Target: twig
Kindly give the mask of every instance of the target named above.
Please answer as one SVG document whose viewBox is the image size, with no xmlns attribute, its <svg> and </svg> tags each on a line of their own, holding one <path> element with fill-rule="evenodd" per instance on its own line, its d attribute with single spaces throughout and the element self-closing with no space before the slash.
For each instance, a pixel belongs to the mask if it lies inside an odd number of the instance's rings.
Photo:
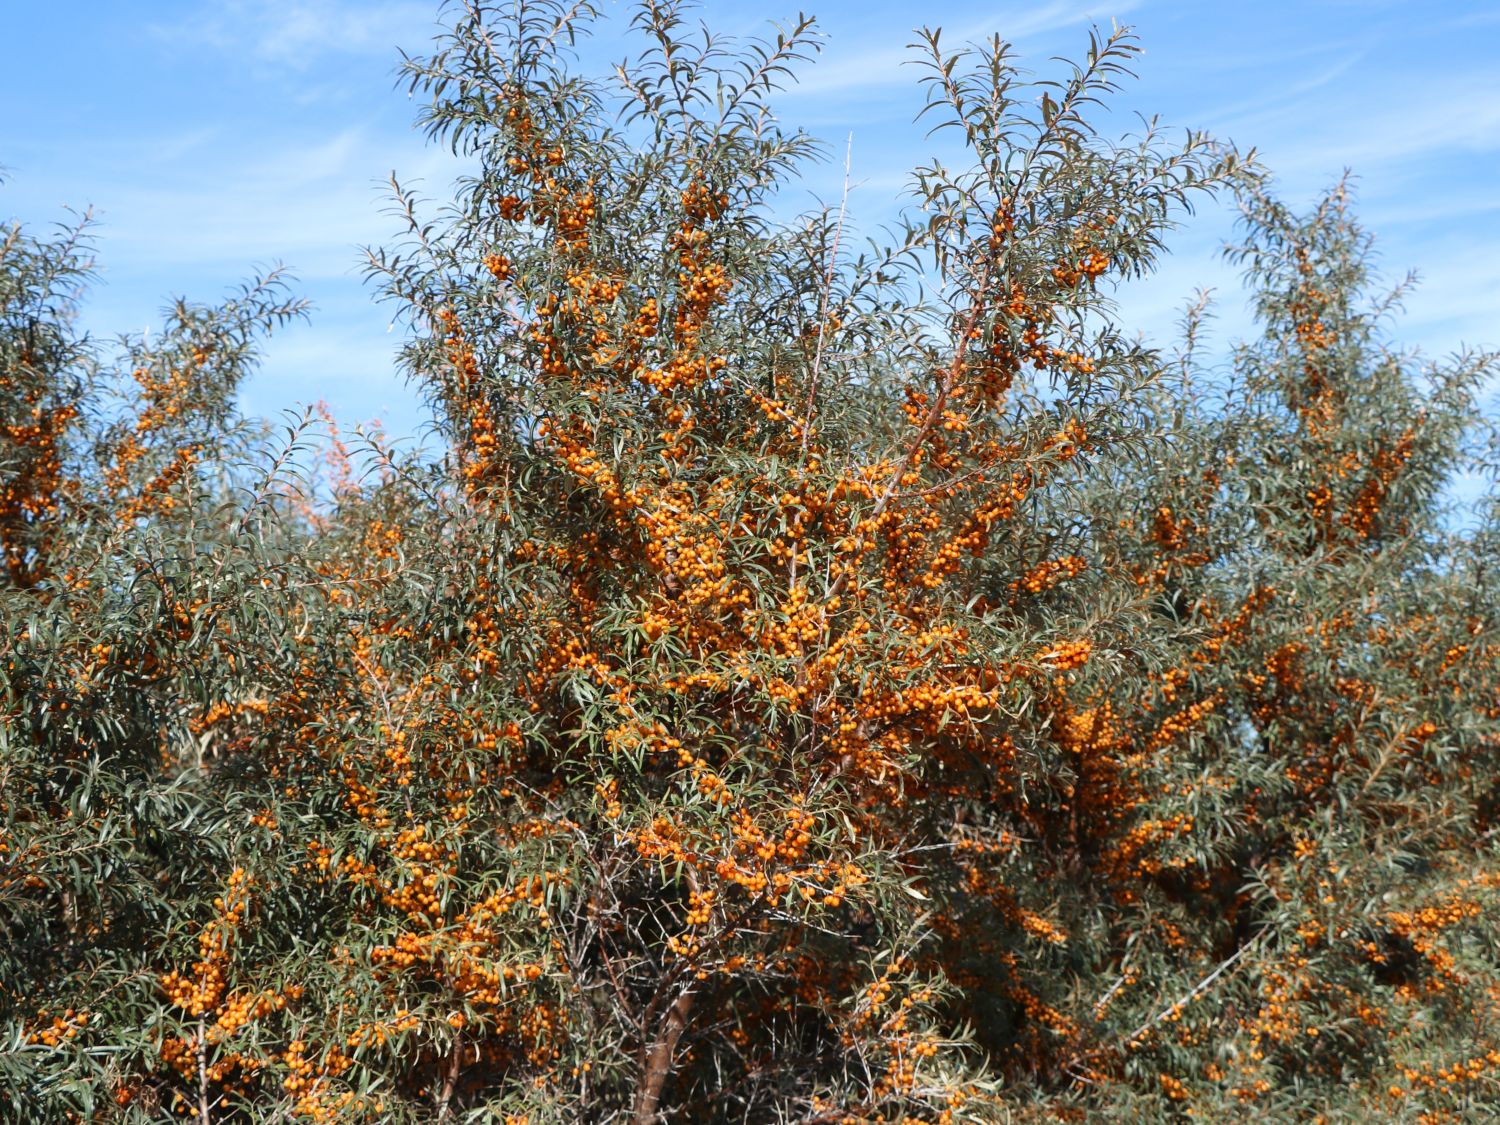
<svg viewBox="0 0 1500 1125">
<path fill-rule="evenodd" d="M 1255 946 L 1267 931 L 1264 930 L 1243 945 L 1198 983 L 1186 994 L 1166 1007 L 1146 1021 L 1126 1038 L 1127 1043 L 1134 1042 L 1157 1024 L 1171 1015 L 1180 1011 L 1200 994 Z"/>
<path fill-rule="evenodd" d="M 461 1070 L 463 1044 L 461 1035 L 454 1040 L 437 1105 L 437 1117 L 439 1121 L 446 1120 L 449 1114 L 450 1102 L 455 1091 Z"/>
<path fill-rule="evenodd" d="M 804 414 L 801 437 L 801 454 L 805 460 L 817 390 L 819 382 L 826 335 L 828 305 L 846 213 L 850 184 L 853 133 L 850 132 L 847 143 L 843 185 L 837 221 L 827 263 L 820 301 L 817 342 Z"/>
<path fill-rule="evenodd" d="M 210 1107 L 209 1098 L 205 1019 L 199 1018 L 196 1051 L 199 1091 L 199 1100 L 198 1111 L 201 1125 L 210 1125 Z"/>
<path fill-rule="evenodd" d="M 800 461 L 805 464 L 812 425 L 827 330 L 827 310 L 845 218 L 850 185 L 853 132 L 848 135 L 843 185 L 837 221 L 826 267 L 819 308 L 816 346 L 801 427 L 800 442 Z M 789 563 L 789 587 L 796 586 L 799 551 L 793 546 Z"/>
<path fill-rule="evenodd" d="M 987 257 L 975 290 L 976 296 L 961 328 L 960 338 L 939 390 L 920 427 L 868 518 L 869 525 L 876 527 L 907 472 L 941 416 L 963 370 L 970 336 L 987 304 L 985 295 L 992 273 L 993 262 Z M 842 594 L 852 571 L 845 569 L 827 595 L 829 601 Z"/>
</svg>

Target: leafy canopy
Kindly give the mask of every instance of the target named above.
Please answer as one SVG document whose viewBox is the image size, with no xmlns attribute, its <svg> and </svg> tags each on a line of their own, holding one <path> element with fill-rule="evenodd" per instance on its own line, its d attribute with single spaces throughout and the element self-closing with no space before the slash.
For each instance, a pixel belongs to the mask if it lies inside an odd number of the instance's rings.
<svg viewBox="0 0 1500 1125">
<path fill-rule="evenodd" d="M 86 227 L 49 239 L 9 225 L 0 244 L 0 699 L 0 928 L 0 1088 L 20 1121 L 944 1122 L 1207 1119 L 1481 1121 L 1492 1111 L 1498 1028 L 1494 509 L 1462 532 L 1442 507 L 1445 484 L 1476 466 L 1488 353 L 1427 365 L 1394 348 L 1343 184 L 1307 217 L 1278 204 L 1254 163 L 1198 134 L 1107 137 L 1095 123 L 1138 50 L 1127 32 L 1092 35 L 1084 61 L 1028 83 L 1001 39 L 950 51 L 934 30 L 918 40 L 923 118 L 967 155 L 915 169 L 913 203 L 894 235 L 856 254 L 844 206 L 777 218 L 816 144 L 779 126 L 770 103 L 817 49 L 811 20 L 738 44 L 690 23 L 681 4 L 643 2 L 630 19 L 642 52 L 600 79 L 575 74 L 570 46 L 599 17 L 591 3 L 452 4 L 446 33 L 405 67 L 429 133 L 475 166 L 440 210 L 393 184 L 403 235 L 368 257 L 369 276 L 409 327 L 402 358 L 445 442 L 438 462 L 402 457 L 374 437 L 311 480 L 314 414 L 276 441 L 233 409 L 260 338 L 303 310 L 273 273 L 216 307 L 177 303 L 162 334 L 108 348 L 75 332 L 73 314 L 90 270 Z M 1196 306 L 1174 357 L 1137 344 L 1109 297 L 1163 254 L 1171 227 L 1198 192 L 1237 193 L 1261 336 L 1205 371 Z"/>
</svg>

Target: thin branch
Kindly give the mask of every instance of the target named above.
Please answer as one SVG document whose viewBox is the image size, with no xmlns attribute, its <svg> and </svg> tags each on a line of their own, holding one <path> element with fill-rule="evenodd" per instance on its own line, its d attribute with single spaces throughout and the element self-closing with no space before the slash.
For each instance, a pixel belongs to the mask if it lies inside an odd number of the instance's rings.
<svg viewBox="0 0 1500 1125">
<path fill-rule="evenodd" d="M 837 222 L 826 268 L 820 303 L 817 342 L 804 414 L 801 437 L 801 454 L 805 461 L 819 381 L 827 331 L 828 304 L 845 220 L 850 184 L 853 132 L 848 137 L 842 190 Z"/>
</svg>

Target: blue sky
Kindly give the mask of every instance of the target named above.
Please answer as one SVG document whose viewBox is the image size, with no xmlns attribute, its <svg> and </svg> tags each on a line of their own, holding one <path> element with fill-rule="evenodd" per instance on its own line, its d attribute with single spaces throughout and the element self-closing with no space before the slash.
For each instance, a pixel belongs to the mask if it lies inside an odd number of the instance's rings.
<svg viewBox="0 0 1500 1125">
<path fill-rule="evenodd" d="M 312 320 L 276 337 L 245 393 L 246 408 L 260 414 L 323 398 L 345 423 L 380 418 L 393 437 L 420 430 L 422 410 L 391 365 L 397 337 L 360 276 L 360 248 L 394 235 L 381 184 L 392 171 L 441 199 L 455 166 L 411 129 L 414 105 L 396 84 L 397 46 L 420 53 L 435 31 L 436 0 L 86 0 L 54 5 L 6 3 L 7 67 L 0 71 L 0 216 L 41 226 L 91 204 L 97 212 L 101 279 L 85 321 L 101 334 L 146 328 L 171 296 L 212 299 L 272 260 L 287 264 L 316 308 Z M 927 4 L 803 0 L 827 37 L 821 57 L 777 104 L 783 121 L 823 136 L 836 154 L 792 200 L 838 199 L 846 140 L 853 134 L 851 214 L 869 232 L 888 216 L 907 169 L 932 149 L 912 119 L 921 102 L 913 70 L 900 65 L 917 22 L 939 25 L 953 42 L 997 32 L 1016 43 L 1023 63 L 1045 74 L 1049 55 L 1082 56 L 1089 24 L 1129 23 L 1141 35 L 1140 80 L 1126 86 L 1107 122 L 1124 133 L 1138 110 L 1259 149 L 1289 202 L 1305 206 L 1347 166 L 1357 175 L 1360 208 L 1393 281 L 1410 267 L 1423 276 L 1395 336 L 1438 356 L 1466 343 L 1500 345 L 1500 71 L 1492 47 L 1500 31 L 1500 0 L 1264 0 L 1256 5 L 1170 0 L 929 0 Z M 1126 325 L 1161 343 L 1168 340 L 1178 311 L 1197 286 L 1215 287 L 1224 302 L 1216 332 L 1223 341 L 1245 330 L 1236 275 L 1215 254 L 1234 227 L 1228 210 L 1209 205 L 1186 226 L 1159 275 L 1125 296 Z M 796 7 L 710 0 L 700 14 L 725 31 L 750 34 L 795 16 Z M 612 20 L 586 49 L 588 60 L 620 59 L 627 3 L 603 0 Z"/>
</svg>

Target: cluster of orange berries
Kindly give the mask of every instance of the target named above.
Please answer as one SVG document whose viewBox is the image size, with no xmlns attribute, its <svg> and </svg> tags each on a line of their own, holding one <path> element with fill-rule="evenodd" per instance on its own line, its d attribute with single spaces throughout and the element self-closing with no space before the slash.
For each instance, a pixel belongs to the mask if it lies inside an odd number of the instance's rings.
<svg viewBox="0 0 1500 1125">
<path fill-rule="evenodd" d="M 499 448 L 499 437 L 477 359 L 453 310 L 443 307 L 436 314 L 446 355 L 456 377 L 453 397 L 458 415 L 466 423 L 460 455 L 463 459 L 463 475 L 472 488 L 488 482 L 492 474 L 494 460 Z"/>
<path fill-rule="evenodd" d="M 429 924 L 437 924 L 444 916 L 440 891 L 441 871 L 418 864 L 413 864 L 408 867 L 405 881 L 396 886 L 390 886 L 382 892 L 381 899 L 384 905 L 401 912 L 411 918 L 425 921 Z"/>
<path fill-rule="evenodd" d="M 205 1064 L 200 1071 L 200 1054 L 206 1046 L 200 1037 L 187 1038 L 172 1036 L 163 1040 L 158 1053 L 163 1063 L 186 1082 L 196 1087 L 202 1079 L 217 1087 L 221 1096 L 245 1092 L 251 1078 L 268 1064 L 264 1059 L 249 1056 L 241 1052 L 227 1052 L 216 1055 L 210 1063 L 205 1055 L 201 1061 Z M 172 1093 L 177 1113 L 192 1113 L 192 1104 L 179 1089 Z"/>
<path fill-rule="evenodd" d="M 1158 845 L 1193 834 L 1196 826 L 1194 818 L 1187 814 L 1174 814 L 1170 817 L 1147 819 L 1135 825 L 1112 845 L 1105 861 L 1118 877 L 1137 876 L 1154 876 L 1165 870 L 1183 868 L 1189 861 L 1184 856 L 1175 856 L 1165 859 L 1159 858 L 1153 850 Z"/>
<path fill-rule="evenodd" d="M 497 211 L 502 219 L 508 221 L 521 221 L 525 219 L 528 206 L 527 202 L 512 194 L 506 194 L 497 203 Z"/>
<path fill-rule="evenodd" d="M 301 986 L 293 985 L 280 990 L 269 989 L 228 997 L 220 1005 L 215 1023 L 207 1032 L 207 1040 L 211 1043 L 226 1040 L 251 1023 L 272 1013 L 283 1010 L 289 1002 L 300 999 L 304 991 Z"/>
<path fill-rule="evenodd" d="M 144 436 L 180 416 L 185 409 L 194 384 L 194 370 L 208 360 L 209 351 L 202 347 L 193 349 L 189 360 L 178 369 L 170 371 L 163 377 L 157 377 L 149 367 L 138 368 L 131 373 L 141 388 L 146 405 L 138 416 L 135 426 L 135 437 Z"/>
<path fill-rule="evenodd" d="M 915 717 L 919 728 L 929 734 L 934 733 L 952 716 L 968 717 L 989 714 L 998 703 L 998 690 L 972 682 L 927 682 L 887 692 L 872 693 L 860 702 L 859 715 L 862 721 L 875 726 L 885 726 L 900 718 Z"/>
<path fill-rule="evenodd" d="M 1067 641 L 1062 641 L 1050 647 L 1038 656 L 1037 660 L 1057 673 L 1064 673 L 1078 669 L 1088 662 L 1093 650 L 1092 642 L 1085 639 L 1078 639 Z"/>
<path fill-rule="evenodd" d="M 1036 483 L 1034 474 L 1022 470 L 1012 474 L 1008 483 L 1001 484 L 994 494 L 980 501 L 963 525 L 938 548 L 918 582 L 924 589 L 935 590 L 960 569 L 963 557 L 981 555 L 990 542 L 990 537 L 996 525 L 1010 520 Z"/>
<path fill-rule="evenodd" d="M 194 734 L 201 734 L 223 722 L 247 714 L 265 715 L 270 711 L 271 705 L 269 701 L 262 699 L 246 699 L 233 702 L 218 701 L 207 707 L 201 715 L 190 721 L 189 728 Z M 107 646 L 100 646 L 107 650 L 100 654 L 102 658 L 108 655 Z"/>
<path fill-rule="evenodd" d="M 619 798 L 619 787 L 617 779 L 611 778 L 607 782 L 597 783 L 594 787 L 596 796 L 604 806 L 603 814 L 607 819 L 614 820 L 619 818 L 623 812 L 623 807 Z"/>
<path fill-rule="evenodd" d="M 1012 589 L 1024 591 L 1033 595 L 1038 595 L 1049 590 L 1062 583 L 1078 576 L 1087 568 L 1087 561 L 1080 556 L 1070 555 L 1052 560 L 1047 560 L 1034 567 L 1019 579 L 1012 583 Z"/>
<path fill-rule="evenodd" d="M 14 576 L 25 572 L 29 545 L 22 539 L 13 539 L 9 530 L 24 522 L 29 523 L 57 514 L 63 489 L 61 438 L 78 411 L 76 405 L 66 404 L 49 410 L 33 406 L 31 423 L 8 424 L 3 428 L 10 445 L 12 458 L 19 451 L 26 450 L 24 464 L 10 466 L 0 490 L 0 535 L 3 539 L 8 566 Z"/>
<path fill-rule="evenodd" d="M 1170 1074 L 1163 1072 L 1158 1075 L 1158 1081 L 1163 1091 L 1171 1101 L 1186 1101 L 1189 1097 L 1189 1091 L 1185 1084 Z"/>
<path fill-rule="evenodd" d="M 372 521 L 366 529 L 363 538 L 363 546 L 369 559 L 375 561 L 394 561 L 400 559 L 400 547 L 405 537 L 400 527 L 377 519 Z"/>
<path fill-rule="evenodd" d="M 360 821 L 377 830 L 382 830 L 390 826 L 391 820 L 389 813 L 385 810 L 375 789 L 355 773 L 352 768 L 345 768 L 342 779 L 345 789 L 345 802 Z"/>
<path fill-rule="evenodd" d="M 694 221 L 710 220 L 717 219 L 729 205 L 729 197 L 727 193 L 714 193 L 700 180 L 695 180 L 681 193 L 681 204 L 686 215 Z"/>
<path fill-rule="evenodd" d="M 827 620 L 838 608 L 838 598 L 824 604 L 812 601 L 806 586 L 800 583 L 791 589 L 775 614 L 767 615 L 769 619 L 759 631 L 758 643 L 766 651 L 788 656 L 798 656 L 807 645 L 813 644 L 823 635 Z"/>
<path fill-rule="evenodd" d="M 574 192 L 563 190 L 554 191 L 556 202 L 554 226 L 557 236 L 558 249 L 576 251 L 586 247 L 589 229 L 597 217 L 599 208 L 595 194 L 590 190 Z M 548 187 L 553 187 L 552 180 L 547 180 Z"/>
<path fill-rule="evenodd" d="M 1223 650 L 1242 639 L 1257 614 L 1276 599 L 1276 590 L 1272 587 L 1258 587 L 1246 599 L 1233 616 L 1219 622 L 1211 634 L 1193 655 L 1192 660 L 1195 666 L 1202 667 L 1215 661 Z M 1211 606 L 1204 605 L 1203 609 L 1206 616 L 1213 612 Z"/>
<path fill-rule="evenodd" d="M 282 1083 L 283 1089 L 295 1096 L 292 1113 L 296 1116 L 320 1123 L 337 1121 L 350 1112 L 381 1112 L 383 1108 L 376 1101 L 347 1090 L 335 1092 L 328 1088 L 329 1080 L 345 1073 L 353 1064 L 353 1060 L 336 1045 L 328 1047 L 316 1064 L 307 1057 L 308 1044 L 300 1038 L 292 1040 L 282 1054 L 282 1061 L 288 1072 Z"/>
<path fill-rule="evenodd" d="M 1196 567 L 1205 565 L 1211 560 L 1208 551 L 1187 551 L 1188 546 L 1198 534 L 1199 526 L 1192 518 L 1178 515 L 1170 505 L 1161 505 L 1153 514 L 1147 538 L 1167 556 L 1154 568 L 1136 573 L 1136 585 L 1147 588 L 1159 587 L 1175 567 Z M 1128 526 L 1129 520 L 1122 522 L 1121 527 Z"/>
<path fill-rule="evenodd" d="M 1089 250 L 1082 258 L 1059 261 L 1051 271 L 1053 279 L 1060 286 L 1067 289 L 1075 288 L 1084 278 L 1095 280 L 1108 269 L 1110 264 L 1110 256 L 1098 247 Z"/>
<path fill-rule="evenodd" d="M 219 912 L 217 917 L 205 925 L 198 938 L 200 959 L 195 966 L 193 979 L 171 970 L 159 982 L 169 1001 L 194 1016 L 202 1016 L 215 1009 L 224 995 L 228 956 L 239 926 L 248 913 L 251 881 L 243 868 L 235 868 L 229 877 L 224 895 L 214 898 L 214 907 Z"/>
<path fill-rule="evenodd" d="M 399 1009 L 392 1013 L 391 1019 L 362 1024 L 346 1037 L 345 1046 L 350 1052 L 371 1046 L 382 1046 L 400 1035 L 417 1028 L 420 1024 L 418 1017 L 406 1009 Z"/>
<path fill-rule="evenodd" d="M 1201 725 L 1205 719 L 1215 712 L 1223 701 L 1223 692 L 1216 691 L 1165 717 L 1158 725 L 1148 742 L 1148 750 L 1154 753 L 1171 745 L 1188 733 Z"/>
<path fill-rule="evenodd" d="M 395 784 L 402 787 L 410 787 L 413 779 L 413 759 L 406 732 L 398 730 L 393 732 L 383 728 L 381 732 L 389 737 L 389 745 L 383 750 L 383 756 L 389 767 L 388 775 Z"/>
<path fill-rule="evenodd" d="M 632 376 L 664 396 L 680 389 L 692 389 L 713 378 L 728 365 L 723 356 L 699 355 L 698 346 L 703 328 L 713 309 L 722 302 L 733 284 L 722 264 L 707 258 L 709 235 L 701 226 L 704 221 L 718 217 L 729 203 L 727 194 L 714 194 L 696 180 L 681 194 L 685 220 L 671 238 L 671 244 L 678 252 L 680 270 L 677 281 L 677 302 L 672 315 L 673 351 L 664 364 L 650 365 L 633 358 L 628 365 Z M 604 348 L 608 338 L 596 336 L 596 360 L 634 354 L 634 344 L 656 336 L 661 313 L 657 298 L 649 297 L 625 332 L 624 346 Z M 619 294 L 617 287 L 610 299 Z"/>
<path fill-rule="evenodd" d="M 184 479 L 198 460 L 201 450 L 199 446 L 193 445 L 178 449 L 163 470 L 120 508 L 120 521 L 127 523 L 146 515 L 170 513 L 176 506 L 177 500 L 171 490 Z"/>
<path fill-rule="evenodd" d="M 1380 449 L 1374 456 L 1370 475 L 1356 495 L 1349 511 L 1341 518 L 1360 538 L 1369 538 L 1375 531 L 1379 514 L 1392 482 L 1410 460 L 1414 438 L 1413 432 L 1409 430 L 1389 449 Z"/>
<path fill-rule="evenodd" d="M 48 1019 L 49 1012 L 45 1010 L 38 1013 L 37 1018 L 39 1024 L 27 1033 L 25 1041 L 51 1047 L 55 1047 L 62 1043 L 73 1040 L 90 1023 L 91 1017 L 89 1011 L 78 1011 L 69 1007 L 60 1014 L 51 1016 L 50 1020 L 44 1024 L 39 1022 Z"/>
<path fill-rule="evenodd" d="M 1325 350 L 1333 344 L 1336 338 L 1334 333 L 1323 320 L 1316 317 L 1295 320 L 1294 329 L 1295 336 L 1299 343 L 1306 351 L 1317 352 Z"/>
<path fill-rule="evenodd" d="M 1153 518 L 1150 539 L 1163 550 L 1175 552 L 1183 549 L 1191 535 L 1195 534 L 1197 528 L 1191 519 L 1178 519 L 1170 506 L 1162 505 L 1157 510 Z"/>
</svg>

